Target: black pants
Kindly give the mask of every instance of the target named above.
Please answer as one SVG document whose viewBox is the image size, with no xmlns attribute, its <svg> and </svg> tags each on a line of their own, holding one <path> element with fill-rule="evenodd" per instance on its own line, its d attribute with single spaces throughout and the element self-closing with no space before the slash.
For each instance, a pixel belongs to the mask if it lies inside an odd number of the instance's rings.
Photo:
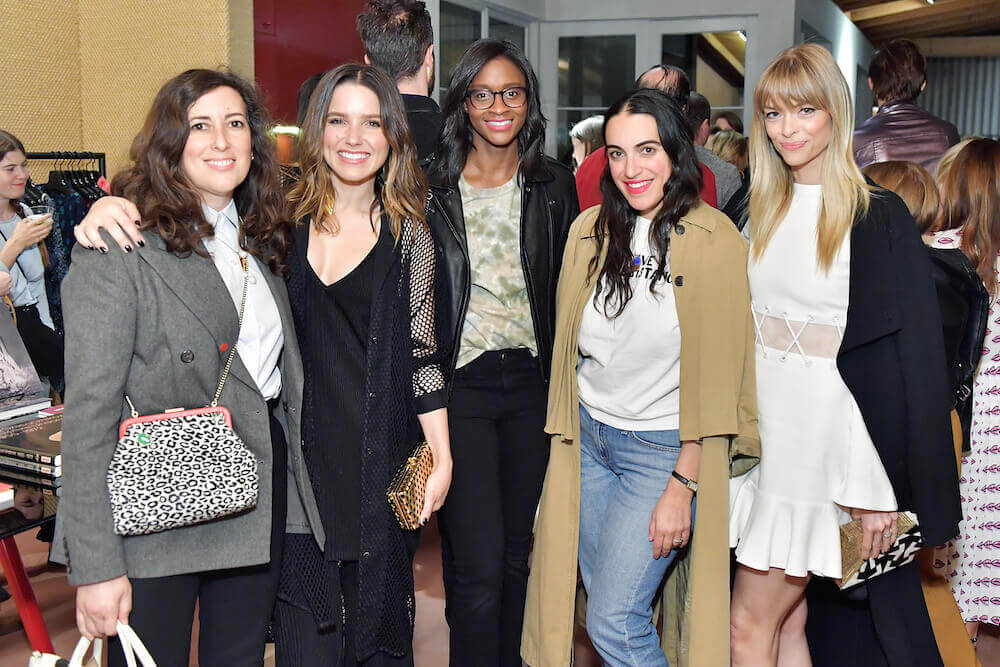
<svg viewBox="0 0 1000 667">
<path fill-rule="evenodd" d="M 276 667 L 413 667 L 412 650 L 407 656 L 395 657 L 379 651 L 365 661 L 358 661 L 354 640 L 358 618 L 358 561 L 343 561 L 339 567 L 339 586 L 343 599 L 343 621 L 326 630 L 319 630 L 313 613 L 279 598 L 275 610 L 276 652 Z"/>
<path fill-rule="evenodd" d="M 41 321 L 40 314 L 36 305 L 15 307 L 16 323 L 19 334 L 25 346 L 29 356 L 38 374 L 47 378 L 56 386 L 63 376 L 64 366 L 64 352 L 63 337 L 48 327 Z"/>
<path fill-rule="evenodd" d="M 280 424 L 272 417 L 270 426 L 274 461 L 271 545 L 271 562 L 263 565 L 154 578 L 130 578 L 133 590 L 133 608 L 128 621 L 160 667 L 188 667 L 195 602 L 199 604 L 199 665 L 217 667 L 245 667 L 263 664 L 266 630 L 272 614 L 280 569 L 280 557 L 285 528 L 287 473 L 285 439 Z M 124 667 L 125 661 L 117 638 L 112 638 L 107 667 Z"/>
<path fill-rule="evenodd" d="M 454 463 L 453 478 L 448 497 L 438 517 L 442 533 L 446 615 L 450 628 L 450 664 L 457 667 L 522 665 L 519 655 L 533 523 L 548 460 L 548 444 L 543 432 L 546 410 L 546 391 L 537 360 L 525 350 L 487 352 L 456 372 L 453 394 L 448 408 L 450 437 Z"/>
</svg>

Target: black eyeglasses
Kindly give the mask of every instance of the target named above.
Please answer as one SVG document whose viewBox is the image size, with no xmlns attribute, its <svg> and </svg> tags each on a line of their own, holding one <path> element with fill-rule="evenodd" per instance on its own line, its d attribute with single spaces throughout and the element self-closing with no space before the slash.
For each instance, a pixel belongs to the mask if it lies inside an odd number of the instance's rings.
<svg viewBox="0 0 1000 667">
<path fill-rule="evenodd" d="M 517 108 L 521 107 L 526 103 L 527 97 L 526 89 L 523 87 L 513 87 L 498 91 L 494 91 L 489 89 L 475 89 L 468 91 L 466 97 L 475 108 L 481 110 L 488 109 L 493 106 L 497 95 L 499 95 L 505 106 L 512 108 Z"/>
</svg>

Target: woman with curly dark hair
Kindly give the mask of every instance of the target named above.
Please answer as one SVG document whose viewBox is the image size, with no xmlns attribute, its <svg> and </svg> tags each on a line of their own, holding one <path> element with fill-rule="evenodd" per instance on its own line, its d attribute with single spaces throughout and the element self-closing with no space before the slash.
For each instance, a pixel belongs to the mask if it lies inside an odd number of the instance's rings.
<svg viewBox="0 0 1000 667">
<path fill-rule="evenodd" d="M 188 665 L 194 605 L 200 606 L 200 664 L 262 664 L 266 627 L 272 610 L 286 516 L 286 442 L 292 461 L 299 459 L 302 368 L 284 281 L 279 277 L 289 239 L 273 144 L 267 134 L 268 118 L 253 85 L 230 73 L 191 69 L 171 79 L 161 88 L 131 149 L 129 167 L 114 177 L 112 191 L 135 202 L 142 217 L 145 241 L 123 249 L 101 242 L 107 258 L 79 246 L 63 286 L 66 340 L 65 476 L 52 559 L 69 565 L 69 581 L 78 587 L 75 617 L 84 636 L 115 635 L 118 620 L 132 625 L 159 665 Z M 234 430 L 257 462 L 256 503 L 251 509 L 205 522 L 194 517 L 177 527 L 137 535 L 113 520 L 107 477 L 123 418 L 152 414 L 180 406 L 195 409 L 215 402 L 229 410 Z M 180 512 L 184 497 L 166 506 L 128 506 L 128 514 L 163 516 Z M 170 461 L 170 440 L 154 439 L 148 445 Z M 111 650 L 110 665 L 125 664 L 121 650 Z M 200 481 L 199 466 L 187 461 L 190 479 Z M 231 489 L 205 489 L 206 494 L 223 495 Z"/>
<path fill-rule="evenodd" d="M 665 634 L 669 636 L 682 627 L 691 631 L 671 653 L 669 664 L 716 665 L 728 662 L 728 645 L 711 634 L 725 619 L 728 602 L 726 523 L 728 512 L 726 479 L 730 452 L 753 456 L 757 449 L 753 381 L 753 334 L 746 272 L 747 244 L 726 217 L 700 200 L 701 174 L 688 125 L 679 105 L 657 90 L 630 91 L 607 110 L 604 135 L 609 165 L 602 178 L 603 204 L 583 212 L 570 231 L 559 282 L 556 338 L 546 431 L 554 437 L 539 514 L 522 653 L 527 663 L 537 667 L 569 664 L 577 564 L 588 596 L 586 626 L 605 665 L 668 665 L 657 634 L 652 604 L 673 560 L 688 555 L 663 600 Z M 689 595 L 685 594 L 687 565 L 693 563 Z"/>
<path fill-rule="evenodd" d="M 439 520 L 443 535 L 444 571 L 452 665 L 520 665 L 519 646 L 533 522 L 548 455 L 543 432 L 545 399 L 554 327 L 555 287 L 568 226 L 579 211 L 573 177 L 566 167 L 543 156 L 545 120 L 541 113 L 537 79 L 522 51 L 509 42 L 482 40 L 469 47 L 454 67 L 443 107 L 444 120 L 436 157 L 428 171 L 436 206 L 450 221 L 453 232 L 437 235 L 451 272 L 452 362 L 455 372 L 449 409 L 449 424 L 454 456 L 454 479 Z"/>
</svg>

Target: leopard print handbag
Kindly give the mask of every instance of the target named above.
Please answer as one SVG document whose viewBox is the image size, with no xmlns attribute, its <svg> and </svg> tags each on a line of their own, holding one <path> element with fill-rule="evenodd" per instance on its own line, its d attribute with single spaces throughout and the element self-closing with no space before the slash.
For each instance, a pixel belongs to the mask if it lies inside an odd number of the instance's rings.
<svg viewBox="0 0 1000 667">
<path fill-rule="evenodd" d="M 144 535 L 201 523 L 248 511 L 257 504 L 259 479 L 256 458 L 234 431 L 230 411 L 218 403 L 236 352 L 234 344 L 223 370 L 215 396 L 208 407 L 140 416 L 129 396 L 124 396 L 133 416 L 120 424 L 119 440 L 108 469 L 106 479 L 111 504 L 115 534 L 125 536 Z M 246 303 L 248 277 L 247 258 L 241 254 L 244 280 L 239 319 L 241 327 Z"/>
<path fill-rule="evenodd" d="M 423 508 L 427 481 L 433 469 L 433 455 L 428 443 L 425 439 L 419 443 L 403 465 L 397 472 L 387 491 L 387 498 L 401 528 L 405 530 L 414 530 L 420 527 L 420 515 Z"/>
</svg>

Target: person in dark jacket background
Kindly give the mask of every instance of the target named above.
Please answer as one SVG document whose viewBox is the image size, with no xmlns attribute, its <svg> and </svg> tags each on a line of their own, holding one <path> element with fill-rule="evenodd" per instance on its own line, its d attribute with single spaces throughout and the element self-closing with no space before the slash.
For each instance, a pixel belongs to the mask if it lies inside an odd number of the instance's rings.
<svg viewBox="0 0 1000 667">
<path fill-rule="evenodd" d="M 394 79 L 403 99 L 409 124 L 417 149 L 418 161 L 422 164 L 433 155 L 442 120 L 440 108 L 431 97 L 435 81 L 435 60 L 433 46 L 433 29 L 430 15 L 423 1 L 417 0 L 369 0 L 356 20 L 365 53 L 365 62 L 380 68 Z"/>
<path fill-rule="evenodd" d="M 543 156 L 545 120 L 541 113 L 537 78 L 523 53 L 512 43 L 484 39 L 470 46 L 455 65 L 443 107 L 444 119 L 437 154 L 428 171 L 433 191 L 441 205 L 434 208 L 449 222 L 449 233 L 437 236 L 450 276 L 453 377 L 448 415 L 455 469 L 449 498 L 440 514 L 451 665 L 466 667 L 480 665 L 521 665 L 519 652 L 533 523 L 549 456 L 544 431 L 546 387 L 554 335 L 555 289 L 569 225 L 579 212 L 573 176 L 565 166 Z"/>
<path fill-rule="evenodd" d="M 933 174 L 936 169 L 938 160 L 947 149 L 959 141 L 959 134 L 954 125 L 917 106 L 914 102 L 926 85 L 926 60 L 915 44 L 908 40 L 894 40 L 883 47 L 871 61 L 868 73 L 868 82 L 878 106 L 878 112 L 859 126 L 854 133 L 853 149 L 856 162 L 862 168 L 872 163 L 893 160 L 905 160 L 918 163 Z"/>
</svg>

